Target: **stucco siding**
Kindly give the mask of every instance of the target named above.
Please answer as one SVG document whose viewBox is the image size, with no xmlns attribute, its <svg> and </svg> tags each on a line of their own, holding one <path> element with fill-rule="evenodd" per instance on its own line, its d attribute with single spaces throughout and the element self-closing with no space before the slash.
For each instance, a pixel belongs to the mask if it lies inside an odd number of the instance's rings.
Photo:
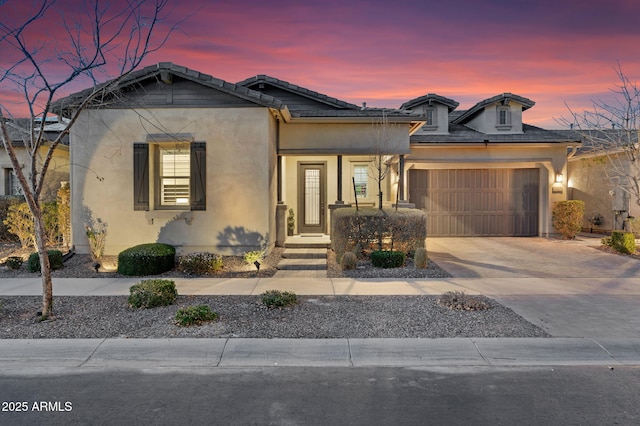
<svg viewBox="0 0 640 426">
<path fill-rule="evenodd" d="M 86 110 L 72 131 L 72 174 L 73 242 L 80 253 L 87 253 L 88 249 L 84 228 L 90 217 L 103 219 L 108 225 L 106 254 L 116 254 L 128 247 L 145 242 L 161 242 L 175 245 L 179 252 L 210 251 L 222 254 L 241 254 L 274 239 L 275 223 L 270 212 L 274 196 L 274 178 L 275 152 L 270 112 L 266 108 L 125 110 Z M 190 135 L 194 141 L 206 143 L 206 211 L 157 210 L 151 205 L 149 211 L 133 211 L 133 142 L 146 142 L 148 134 Z"/>
</svg>

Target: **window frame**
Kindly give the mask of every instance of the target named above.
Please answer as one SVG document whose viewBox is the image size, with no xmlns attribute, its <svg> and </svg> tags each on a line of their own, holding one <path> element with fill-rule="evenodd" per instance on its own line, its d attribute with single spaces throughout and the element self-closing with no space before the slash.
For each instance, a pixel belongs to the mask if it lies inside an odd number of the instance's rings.
<svg viewBox="0 0 640 426">
<path fill-rule="evenodd" d="M 356 173 L 356 169 L 364 168 L 364 175 L 365 179 L 366 179 L 364 183 L 365 187 L 365 196 L 360 196 L 356 193 L 353 195 L 359 200 L 367 200 L 371 198 L 370 196 L 371 180 L 369 174 L 370 163 L 364 162 L 353 162 L 351 168 L 351 175 L 355 182 L 357 188 L 358 182 Z"/>
<path fill-rule="evenodd" d="M 157 143 L 152 145 L 154 160 L 154 206 L 156 210 L 191 210 L 191 146 L 190 142 L 176 142 L 174 143 Z M 187 150 L 187 155 L 189 159 L 189 173 L 187 176 L 173 175 L 164 175 L 162 164 L 162 151 L 169 150 L 178 150 L 183 149 Z M 168 204 L 163 202 L 163 179 L 186 179 L 188 182 L 188 190 L 189 195 L 185 204 Z"/>
<path fill-rule="evenodd" d="M 427 130 L 434 130 L 438 128 L 437 113 L 437 108 L 433 106 L 429 106 L 424 109 L 425 119 L 425 123 L 423 127 Z"/>
<path fill-rule="evenodd" d="M 512 127 L 511 114 L 511 110 L 510 106 L 499 105 L 496 111 L 496 129 L 509 129 Z M 504 122 L 501 121 L 504 112 Z"/>
</svg>

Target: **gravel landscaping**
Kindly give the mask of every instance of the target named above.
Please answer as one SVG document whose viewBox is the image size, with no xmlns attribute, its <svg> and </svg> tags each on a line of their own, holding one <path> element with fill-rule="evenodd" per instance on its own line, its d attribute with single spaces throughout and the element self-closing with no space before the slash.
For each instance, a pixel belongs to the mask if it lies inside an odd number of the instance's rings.
<svg viewBox="0 0 640 426">
<path fill-rule="evenodd" d="M 126 296 L 74 297 L 59 297 L 54 295 L 54 317 L 44 322 L 37 321 L 37 313 L 41 305 L 41 297 L 23 296 L 0 296 L 0 339 L 29 338 L 149 338 L 182 337 L 221 338 L 233 337 L 256 338 L 433 338 L 456 337 L 550 337 L 542 329 L 528 322 L 511 310 L 490 299 L 484 298 L 491 308 L 484 311 L 453 311 L 438 305 L 436 296 L 299 296 L 297 305 L 283 309 L 269 309 L 262 305 L 258 296 L 179 296 L 175 304 L 170 306 L 138 310 L 128 307 Z M 387 269 L 375 268 L 369 262 L 360 261 L 356 270 L 342 272 L 330 250 L 327 261 L 329 277 L 378 278 L 438 278 L 451 276 L 431 261 L 427 269 L 416 269 L 410 260 L 404 268 Z M 282 249 L 276 248 L 264 259 L 259 272 L 252 266 L 246 266 L 240 258 L 224 257 L 225 268 L 211 277 L 231 278 L 271 277 L 276 271 L 276 266 L 282 257 Z M 59 270 L 53 272 L 53 277 L 100 278 L 121 276 L 103 267 L 97 274 L 88 255 L 75 255 Z M 175 315 L 178 308 L 206 304 L 219 314 L 218 320 L 197 326 L 183 327 L 175 325 Z M 0 269 L 0 279 L 39 276 L 27 271 L 24 264 L 20 270 Z M 183 273 L 173 270 L 153 278 L 184 277 Z M 113 268 L 115 258 L 105 258 L 106 268 Z M 4 254 L 17 252 L 6 248 Z"/>
</svg>

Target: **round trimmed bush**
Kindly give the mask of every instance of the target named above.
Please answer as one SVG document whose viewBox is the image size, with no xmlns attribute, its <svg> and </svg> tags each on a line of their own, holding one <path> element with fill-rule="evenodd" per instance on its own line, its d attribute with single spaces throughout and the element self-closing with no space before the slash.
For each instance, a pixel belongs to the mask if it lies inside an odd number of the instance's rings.
<svg viewBox="0 0 640 426">
<path fill-rule="evenodd" d="M 385 268 L 394 268 L 403 266 L 405 261 L 405 255 L 403 252 L 395 251 L 387 251 L 381 250 L 371 252 L 371 261 L 373 266 Z"/>
<path fill-rule="evenodd" d="M 48 255 L 51 269 L 55 270 L 59 269 L 63 267 L 63 255 L 61 251 L 57 250 L 47 250 Z M 29 256 L 27 266 L 29 272 L 41 272 L 40 261 L 38 252 L 34 252 Z"/>
<path fill-rule="evenodd" d="M 212 310 L 208 305 L 199 305 L 197 306 L 190 306 L 185 308 L 181 308 L 176 312 L 175 319 L 177 325 L 182 326 L 198 325 L 204 322 L 216 320 L 218 318 L 218 314 Z"/>
<path fill-rule="evenodd" d="M 151 308 L 159 306 L 165 306 L 173 304 L 178 295 L 174 280 L 152 279 L 150 280 L 143 280 L 138 283 L 130 287 L 130 294 L 128 300 L 129 305 L 134 308 Z"/>
<path fill-rule="evenodd" d="M 205 252 L 194 252 L 180 257 L 178 263 L 178 269 L 182 272 L 192 275 L 203 275 L 216 272 L 223 268 L 223 261 L 222 256 L 213 253 Z"/>
<path fill-rule="evenodd" d="M 171 245 L 159 243 L 148 243 L 135 246 L 127 249 L 119 253 L 118 258 L 118 273 L 130 276 L 139 276 L 156 275 L 174 269 L 176 249 Z"/>
</svg>

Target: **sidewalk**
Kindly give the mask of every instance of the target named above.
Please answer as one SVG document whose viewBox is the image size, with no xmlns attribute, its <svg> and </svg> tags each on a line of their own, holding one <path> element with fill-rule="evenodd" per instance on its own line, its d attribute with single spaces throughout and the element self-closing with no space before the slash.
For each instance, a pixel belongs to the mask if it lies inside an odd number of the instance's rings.
<svg viewBox="0 0 640 426">
<path fill-rule="evenodd" d="M 512 309 L 529 321 L 545 329 L 553 338 L 529 339 L 516 338 L 506 339 L 476 338 L 431 339 L 119 339 L 0 340 L 0 363 L 5 371 L 21 371 L 26 367 L 33 372 L 55 368 L 128 367 L 132 368 L 179 367 L 360 366 L 452 367 L 457 366 L 488 367 L 573 365 L 596 365 L 603 366 L 640 365 L 640 288 L 637 278 L 463 278 L 394 280 L 378 279 L 318 278 L 188 279 L 175 278 L 179 294 L 208 295 L 258 295 L 269 289 L 288 290 L 300 295 L 437 295 L 458 289 L 469 294 L 483 294 Z M 54 278 L 54 296 L 89 296 L 128 295 L 130 287 L 141 278 L 72 279 Z M 40 278 L 0 279 L 0 296 L 41 295 Z"/>
</svg>

